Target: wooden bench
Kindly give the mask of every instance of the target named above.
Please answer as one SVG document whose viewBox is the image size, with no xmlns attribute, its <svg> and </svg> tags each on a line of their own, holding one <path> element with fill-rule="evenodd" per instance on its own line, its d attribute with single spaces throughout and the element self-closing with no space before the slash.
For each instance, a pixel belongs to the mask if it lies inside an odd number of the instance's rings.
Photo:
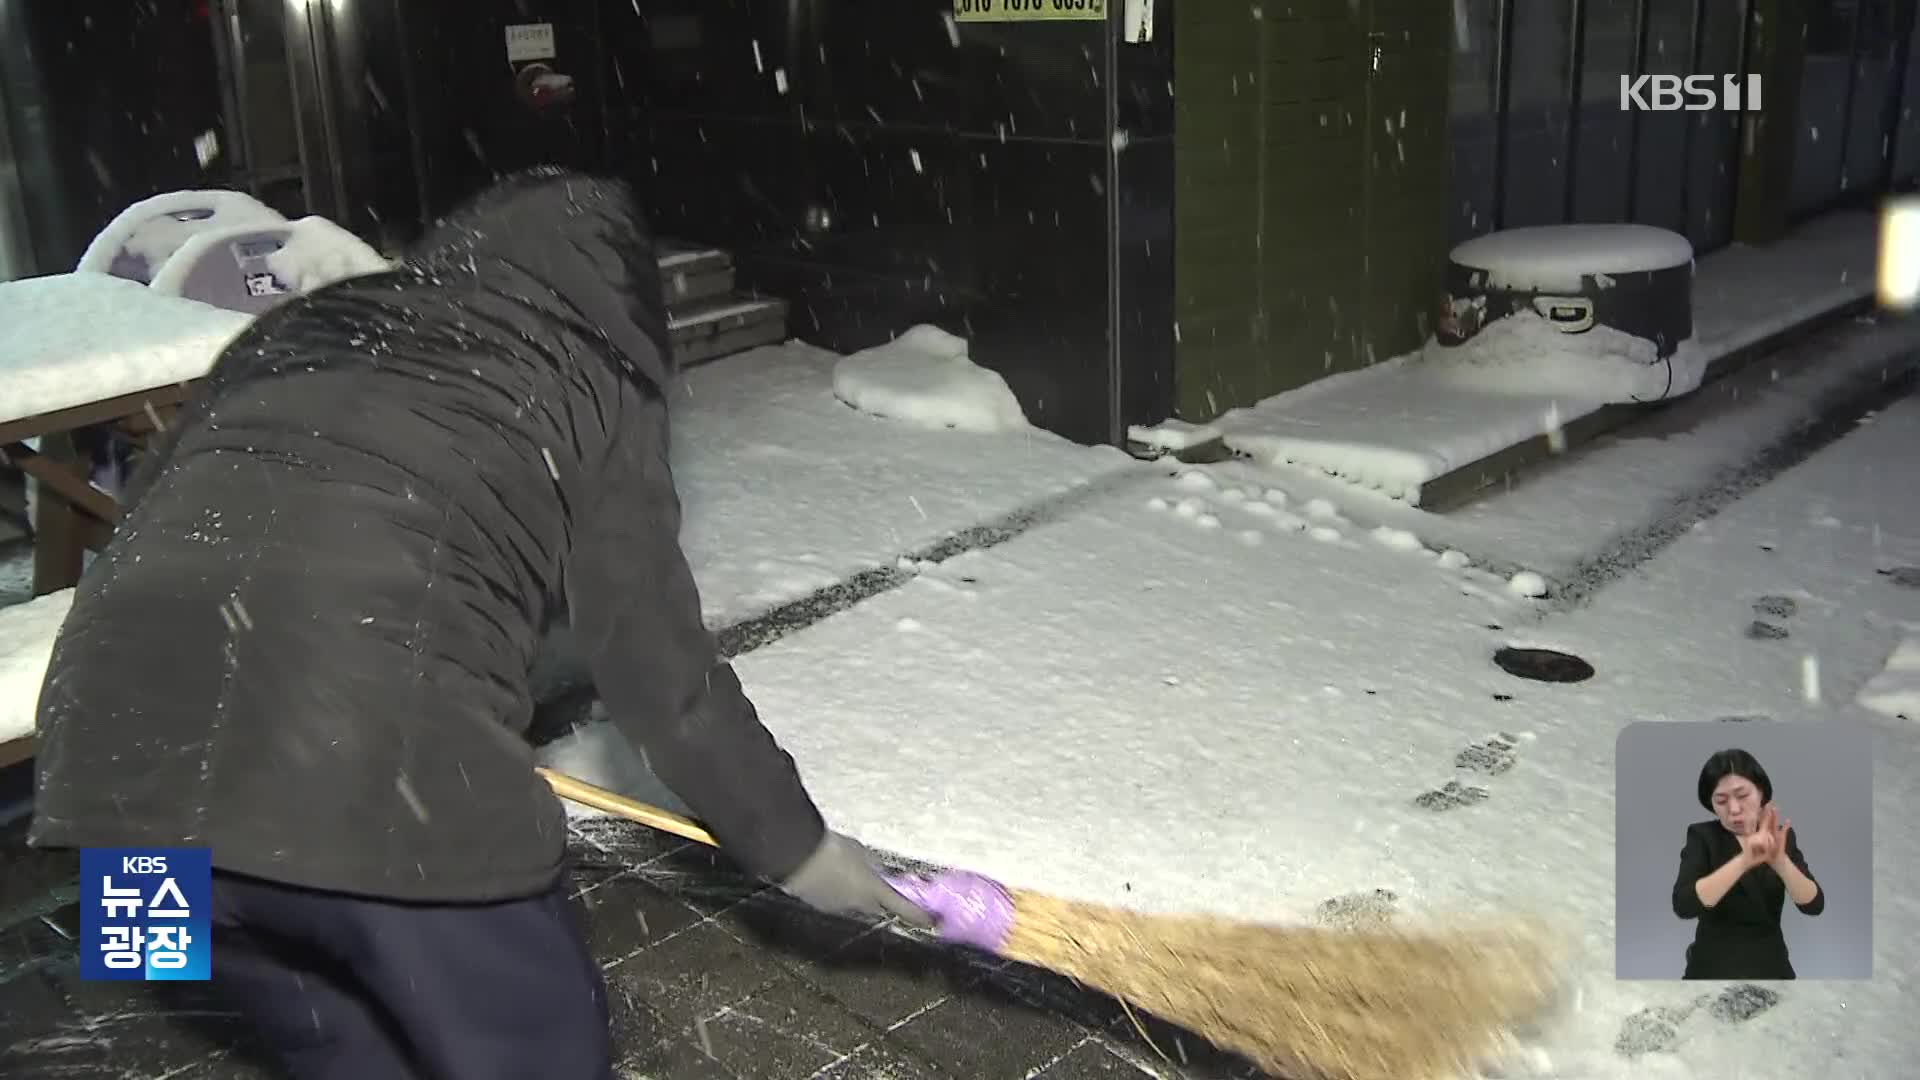
<svg viewBox="0 0 1920 1080">
<path fill-rule="evenodd" d="M 0 457 L 40 484 L 33 538 L 34 554 L 33 591 L 38 596 L 70 587 L 78 581 L 86 552 L 103 548 L 121 514 L 115 499 L 92 485 L 87 461 L 77 452 L 76 435 L 88 429 L 106 429 L 116 438 L 140 445 L 167 425 L 181 402 L 192 392 L 192 382 L 151 389 L 0 423 Z M 25 444 L 31 438 L 40 440 L 39 450 Z"/>
<path fill-rule="evenodd" d="M 7 741 L 0 741 L 0 768 L 5 768 L 28 761 L 33 757 L 34 741 L 33 735 L 26 735 Z"/>
</svg>

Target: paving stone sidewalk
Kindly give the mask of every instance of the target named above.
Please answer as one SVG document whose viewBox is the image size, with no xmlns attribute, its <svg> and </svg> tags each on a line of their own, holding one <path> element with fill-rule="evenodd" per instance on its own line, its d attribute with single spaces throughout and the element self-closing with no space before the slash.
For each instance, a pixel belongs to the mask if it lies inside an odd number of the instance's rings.
<svg viewBox="0 0 1920 1080">
<path fill-rule="evenodd" d="M 588 820 L 574 827 L 575 882 L 608 983 L 618 1070 L 624 1080 L 992 1080 L 1081 1080 L 1085 1078 L 1242 1078 L 1259 1074 L 1193 1038 L 1142 1017 L 1144 1035 L 1118 1004 L 1045 972 L 910 940 L 891 930 L 819 916 L 737 874 L 719 855 L 624 822 Z M 127 1080 L 252 1080 L 276 1076 L 230 1014 L 209 1001 L 203 984 L 92 983 L 79 980 L 73 941 L 78 932 L 77 855 L 29 850 L 22 821 L 0 830 L 0 1075 L 12 1080 L 107 1076 Z"/>
</svg>

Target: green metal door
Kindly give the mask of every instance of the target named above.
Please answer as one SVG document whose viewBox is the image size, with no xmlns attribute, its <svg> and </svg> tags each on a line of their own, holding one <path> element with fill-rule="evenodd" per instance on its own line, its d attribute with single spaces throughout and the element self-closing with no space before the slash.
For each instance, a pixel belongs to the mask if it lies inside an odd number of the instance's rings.
<svg viewBox="0 0 1920 1080">
<path fill-rule="evenodd" d="M 1316 0 L 1286 4 L 1222 5 L 1182 4 L 1175 8 L 1177 415 L 1195 421 L 1415 347 L 1421 339 L 1445 256 L 1446 105 L 1451 17 L 1448 5 L 1397 5 L 1385 0 Z"/>
</svg>

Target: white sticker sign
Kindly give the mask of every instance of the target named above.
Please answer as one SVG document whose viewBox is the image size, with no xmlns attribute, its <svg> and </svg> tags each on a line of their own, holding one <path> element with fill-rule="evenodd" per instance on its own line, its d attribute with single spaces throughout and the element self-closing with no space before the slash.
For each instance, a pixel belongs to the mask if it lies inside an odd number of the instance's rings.
<svg viewBox="0 0 1920 1080">
<path fill-rule="evenodd" d="M 508 62 L 515 63 L 551 59 L 556 56 L 554 27 L 551 23 L 510 24 L 504 29 Z"/>
<path fill-rule="evenodd" d="M 1106 0 L 953 0 L 954 19 L 958 22 L 1101 21 L 1106 20 Z"/>
</svg>

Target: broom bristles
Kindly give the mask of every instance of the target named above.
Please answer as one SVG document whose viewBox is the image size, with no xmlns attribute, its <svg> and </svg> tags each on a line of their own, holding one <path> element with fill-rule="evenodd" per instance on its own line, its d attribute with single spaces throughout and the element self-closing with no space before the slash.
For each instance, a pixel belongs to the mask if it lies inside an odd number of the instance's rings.
<svg viewBox="0 0 1920 1080">
<path fill-rule="evenodd" d="M 1203 916 L 1155 916 L 1010 889 L 1016 917 L 1001 954 L 1070 977 L 1207 1039 L 1282 1077 L 1350 1080 L 1425 1080 L 1469 1073 L 1496 1052 L 1511 1030 L 1548 1008 L 1554 997 L 1560 958 L 1546 926 L 1528 921 L 1431 928 L 1423 931 L 1262 926 Z"/>
</svg>

